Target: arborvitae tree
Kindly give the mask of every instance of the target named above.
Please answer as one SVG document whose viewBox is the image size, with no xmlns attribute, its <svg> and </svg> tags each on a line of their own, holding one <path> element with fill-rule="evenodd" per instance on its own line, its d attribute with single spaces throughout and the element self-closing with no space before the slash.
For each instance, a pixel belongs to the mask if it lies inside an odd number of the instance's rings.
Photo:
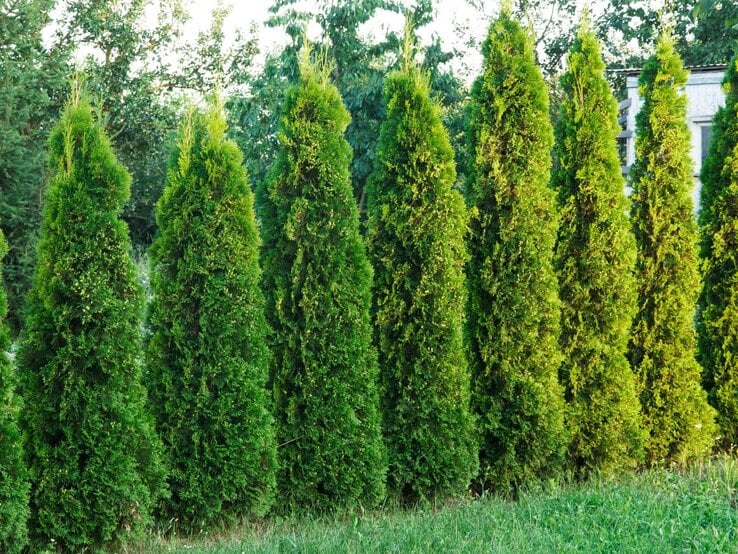
<svg viewBox="0 0 738 554">
<path fill-rule="evenodd" d="M 153 431 L 153 421 L 146 409 L 146 393 L 141 383 L 141 339 L 142 293 L 131 257 L 127 227 L 119 217 L 129 192 L 130 176 L 116 160 L 108 140 L 88 101 L 75 90 L 50 138 L 50 153 L 55 174 L 47 191 L 38 250 L 39 262 L 31 289 L 17 359 L 25 407 L 21 419 L 26 439 L 25 450 L 31 485 L 31 536 L 35 549 L 56 548 L 75 551 L 123 542 L 149 524 L 152 505 L 162 492 L 163 472 L 160 460 L 161 446 Z"/>
<path fill-rule="evenodd" d="M 698 323 L 699 358 L 704 370 L 703 379 L 710 402 L 717 410 L 721 444 L 727 447 L 738 443 L 738 235 L 736 231 L 738 223 L 738 56 L 730 64 L 723 83 L 727 88 L 726 105 L 715 114 L 712 141 L 708 156 L 703 163 L 701 177 L 702 187 L 699 220 L 701 228 L 701 251 L 704 280 L 702 292 L 699 300 Z"/>
<path fill-rule="evenodd" d="M 561 343 L 564 356 L 560 374 L 568 406 L 567 426 L 572 434 L 569 449 L 569 463 L 577 473 L 586 474 L 593 470 L 610 473 L 633 467 L 641 455 L 644 438 L 640 421 L 640 408 L 633 372 L 626 356 L 636 297 L 634 274 L 636 246 L 627 211 L 628 205 L 617 151 L 618 107 L 604 74 L 605 67 L 597 38 L 584 21 L 568 56 L 568 71 L 561 80 L 564 97 L 556 130 L 556 167 L 552 182 L 558 193 L 560 222 L 555 258 L 562 308 L 562 326 Z"/>
<path fill-rule="evenodd" d="M 20 401 L 15 392 L 16 379 L 13 367 L 7 352 L 11 344 L 9 332 L 5 319 L 7 312 L 7 301 L 0 277 L 0 552 L 8 554 L 16 554 L 21 552 L 27 543 L 28 491 L 27 473 L 22 454 L 22 440 L 18 425 L 18 419 L 20 408 Z M 0 230 L 0 259 L 4 258 L 8 248 L 4 236 Z"/>
<path fill-rule="evenodd" d="M 484 59 L 483 73 L 473 86 L 468 139 L 472 169 L 467 194 L 473 209 L 469 242 L 471 258 L 468 269 L 469 294 L 467 339 L 472 371 L 472 404 L 479 418 L 481 476 L 482 484 L 504 491 L 515 490 L 521 483 L 555 474 L 560 469 L 567 442 L 563 421 L 564 408 L 563 393 L 557 374 L 562 357 L 558 342 L 560 327 L 560 304 L 552 261 L 556 232 L 555 195 L 549 187 L 553 134 L 550 120 L 547 88 L 535 59 L 532 37 L 505 10 L 492 25 L 483 47 Z"/>
<path fill-rule="evenodd" d="M 352 196 L 349 172 L 351 149 L 343 135 L 350 119 L 337 90 L 329 81 L 329 68 L 319 68 L 303 56 L 298 84 L 288 90 L 283 111 L 279 153 L 261 196 L 264 237 L 264 282 L 270 298 L 274 361 L 271 375 L 279 448 L 278 487 L 282 505 L 287 508 L 303 506 L 319 510 L 375 505 L 384 495 L 386 456 L 380 433 L 376 351 L 372 345 L 369 312 L 372 273 L 359 232 L 358 210 Z"/>
<path fill-rule="evenodd" d="M 368 212 L 367 239 L 375 272 L 374 289 L 374 321 L 379 357 L 383 430 L 388 452 L 388 479 L 390 488 L 406 500 L 431 499 L 444 494 L 462 492 L 468 485 L 477 466 L 477 445 L 474 439 L 474 423 L 469 410 L 470 378 L 463 345 L 463 326 L 465 294 L 464 265 L 467 257 L 464 242 L 467 220 L 463 197 L 453 187 L 455 176 L 454 153 L 440 116 L 440 108 L 430 99 L 428 80 L 416 66 L 408 64 L 404 70 L 390 75 L 385 86 L 386 119 L 382 125 L 376 157 L 376 165 L 367 185 Z"/>
<path fill-rule="evenodd" d="M 681 90 L 688 78 L 669 34 L 662 33 L 658 41 L 656 52 L 644 66 L 639 82 L 639 92 L 645 102 L 637 117 L 636 160 L 631 170 L 631 185 L 633 189 L 632 219 L 638 250 L 636 272 L 638 291 L 637 310 L 633 325 L 629 357 L 636 376 L 643 412 L 644 426 L 649 435 L 646 446 L 646 458 L 649 463 L 680 462 L 708 455 L 715 437 L 714 410 L 710 407 L 700 381 L 701 368 L 696 360 L 696 342 L 694 324 L 695 304 L 699 290 L 697 251 L 697 229 L 690 192 L 693 186 L 690 136 L 686 121 L 686 97 Z"/>
<path fill-rule="evenodd" d="M 166 516 L 175 518 L 189 531 L 238 517 L 264 514 L 274 498 L 276 449 L 266 387 L 269 360 L 263 295 L 260 290 L 259 239 L 250 187 L 240 151 L 234 142 L 225 138 L 226 126 L 221 106 L 215 103 L 206 114 L 190 113 L 184 122 L 170 166 L 167 185 L 157 211 L 159 233 L 151 249 L 153 302 L 151 307 L 146 380 L 150 393 L 150 402 L 169 462 L 171 497 L 165 509 Z"/>
</svg>

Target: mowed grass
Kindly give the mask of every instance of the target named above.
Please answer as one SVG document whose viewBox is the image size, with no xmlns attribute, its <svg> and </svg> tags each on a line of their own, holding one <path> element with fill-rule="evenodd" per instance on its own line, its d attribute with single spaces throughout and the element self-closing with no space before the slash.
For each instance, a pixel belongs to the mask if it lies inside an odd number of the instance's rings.
<svg viewBox="0 0 738 554">
<path fill-rule="evenodd" d="M 344 515 L 340 517 L 271 519 L 259 524 L 247 524 L 224 535 L 190 538 L 153 538 L 145 545 L 128 552 L 227 554 L 251 553 L 376 552 L 380 553 L 485 552 L 503 553 L 554 552 L 612 553 L 617 552 L 657 553 L 684 552 L 738 552 L 736 497 L 738 490 L 738 461 L 725 457 L 684 472 L 653 470 L 615 480 L 593 479 L 587 483 L 568 485 L 551 484 L 523 494 L 517 502 L 489 496 L 476 501 L 460 500 L 455 505 L 409 510 L 391 509 L 360 515 Z"/>
</svg>

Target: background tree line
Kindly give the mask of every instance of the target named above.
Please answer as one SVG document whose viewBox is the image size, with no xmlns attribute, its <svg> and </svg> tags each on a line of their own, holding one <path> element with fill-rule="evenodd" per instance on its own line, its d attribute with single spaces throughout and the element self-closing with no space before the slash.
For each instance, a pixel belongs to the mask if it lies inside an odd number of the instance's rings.
<svg viewBox="0 0 738 554">
<path fill-rule="evenodd" d="M 346 135 L 356 154 L 352 163 L 353 189 L 363 217 L 366 207 L 365 183 L 372 166 L 372 156 L 379 136 L 384 76 L 398 64 L 401 39 L 395 31 L 373 42 L 360 34 L 358 28 L 384 10 L 401 13 L 408 3 L 398 0 L 318 1 L 314 11 L 302 10 L 294 0 L 274 0 L 267 25 L 284 29 L 290 39 L 282 50 L 267 51 L 263 65 L 253 63 L 262 46 L 251 30 L 244 30 L 228 44 L 222 28 L 229 11 L 220 5 L 214 9 L 211 27 L 196 37 L 183 37 L 183 26 L 188 17 L 185 0 L 128 0 L 124 2 L 81 0 L 12 0 L 0 6 L 0 59 L 3 68 L 0 92 L 0 225 L 9 243 L 6 272 L 11 330 L 17 334 L 19 309 L 30 282 L 44 187 L 48 177 L 45 142 L 67 91 L 70 73 L 83 69 L 91 95 L 105 113 L 105 126 L 123 162 L 133 175 L 132 194 L 123 214 L 130 227 L 134 247 L 141 251 L 152 241 L 155 227 L 153 207 L 161 192 L 167 153 L 185 97 L 227 83 L 230 132 L 242 148 L 254 185 L 263 181 L 275 153 L 278 106 L 283 98 L 285 83 L 297 79 L 297 57 L 305 23 L 315 22 L 320 30 L 319 40 L 335 61 L 334 78 L 353 118 Z M 677 49 L 687 64 L 726 63 L 735 49 L 737 10 L 734 3 L 721 0 L 670 2 L 666 10 L 673 24 Z M 658 13 L 649 1 L 615 0 L 592 24 L 605 46 L 605 61 L 612 67 L 640 65 L 654 43 Z M 442 116 L 454 147 L 460 183 L 466 178 L 468 163 L 462 144 L 464 113 L 470 94 L 468 82 L 453 69 L 462 52 L 445 50 L 439 36 L 422 46 L 424 68 L 430 72 L 431 93 L 444 105 Z M 549 81 L 554 85 L 573 37 L 573 1 L 514 0 L 513 13 L 535 30 L 537 56 Z M 439 16 L 432 0 L 412 2 L 413 24 L 419 30 Z M 496 10 L 498 4 L 466 0 L 483 14 Z M 552 113 L 557 113 L 557 92 L 553 92 Z"/>
</svg>

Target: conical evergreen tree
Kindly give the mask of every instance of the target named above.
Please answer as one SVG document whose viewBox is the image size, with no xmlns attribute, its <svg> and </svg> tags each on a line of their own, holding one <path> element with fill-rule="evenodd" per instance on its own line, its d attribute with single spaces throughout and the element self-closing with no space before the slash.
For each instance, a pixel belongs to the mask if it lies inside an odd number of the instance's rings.
<svg viewBox="0 0 738 554">
<path fill-rule="evenodd" d="M 24 330 L 21 336 L 17 360 L 25 406 L 21 420 L 27 441 L 25 445 L 31 484 L 31 539 L 38 550 L 51 546 L 66 551 L 79 551 L 125 541 L 150 522 L 150 511 L 162 489 L 161 446 L 153 431 L 153 421 L 146 409 L 146 394 L 140 380 L 142 293 L 131 257 L 127 227 L 119 217 L 129 192 L 130 176 L 115 158 L 109 142 L 87 101 L 76 88 L 49 140 L 54 175 L 46 195 L 38 253 L 39 262 L 29 296 Z"/>
<path fill-rule="evenodd" d="M 645 101 L 637 117 L 636 160 L 631 170 L 633 197 L 632 217 L 638 252 L 636 270 L 638 289 L 637 313 L 634 320 L 630 348 L 630 360 L 637 379 L 644 416 L 644 425 L 648 433 L 646 456 L 648 462 L 679 462 L 708 456 L 716 433 L 714 413 L 700 384 L 701 369 L 696 360 L 696 342 L 694 324 L 695 305 L 699 289 L 697 253 L 697 231 L 690 192 L 693 186 L 690 136 L 686 121 L 686 97 L 681 90 L 688 78 L 670 35 L 661 33 L 655 53 L 645 64 L 639 80 L 639 92 Z"/>
<path fill-rule="evenodd" d="M 374 297 L 375 336 L 379 354 L 383 430 L 388 450 L 389 486 L 406 500 L 429 499 L 466 490 L 477 464 L 477 445 L 474 439 L 474 423 L 469 410 L 470 379 L 462 337 L 465 293 L 464 266 L 467 256 L 464 242 L 467 220 L 463 197 L 453 187 L 455 180 L 454 152 L 441 120 L 439 107 L 430 99 L 428 80 L 417 67 L 408 63 L 403 71 L 389 75 L 385 87 L 386 120 L 382 124 L 375 165 L 367 187 L 368 210 L 367 239 L 375 272 Z"/>
<path fill-rule="evenodd" d="M 221 105 L 214 103 L 206 114 L 191 112 L 185 120 L 170 165 L 167 185 L 157 211 L 159 233 L 151 248 L 152 276 L 151 336 L 147 346 L 147 382 L 150 392 L 150 402 L 170 465 L 170 501 L 164 511 L 190 532 L 245 516 L 264 514 L 272 502 L 275 487 L 276 447 L 266 387 L 269 358 L 267 347 L 263 296 L 260 290 L 259 241 L 251 191 L 241 155 L 235 143 L 225 137 L 226 125 Z"/>
<path fill-rule="evenodd" d="M 567 426 L 572 434 L 569 449 L 569 463 L 577 473 L 586 474 L 593 470 L 610 474 L 636 465 L 642 450 L 644 436 L 640 423 L 640 406 L 633 373 L 626 356 L 636 297 L 634 274 L 636 246 L 627 211 L 628 206 L 617 150 L 618 106 L 604 75 L 605 67 L 597 39 L 585 20 L 581 27 L 568 56 L 568 70 L 561 81 L 564 98 L 556 131 L 556 168 L 552 181 L 559 197 L 560 223 L 555 258 L 562 308 L 562 327 L 561 342 L 564 358 L 560 373 L 568 406 Z"/>
<path fill-rule="evenodd" d="M 721 444 L 727 447 L 738 443 L 738 235 L 736 231 L 738 225 L 738 56 L 730 62 L 724 81 L 727 90 L 726 105 L 715 114 L 712 144 L 702 167 L 701 178 L 702 185 L 699 221 L 701 228 L 701 255 L 703 259 L 704 284 L 699 302 L 698 319 L 699 358 L 704 368 L 703 381 L 707 389 L 710 402 L 717 410 Z"/>
<path fill-rule="evenodd" d="M 359 231 L 358 210 L 353 200 L 349 172 L 351 149 L 343 135 L 350 118 L 335 87 L 328 82 L 329 69 L 316 67 L 304 55 L 298 84 L 287 91 L 280 134 L 281 147 L 261 197 L 267 208 L 262 213 L 265 248 L 264 284 L 271 294 L 274 363 L 271 377 L 278 436 L 280 469 L 278 475 L 279 494 L 284 508 L 305 507 L 320 510 L 375 505 L 384 495 L 386 456 L 380 430 L 376 351 L 372 345 L 369 311 L 372 274 Z"/>
<path fill-rule="evenodd" d="M 492 25 L 483 47 L 484 59 L 483 73 L 473 86 L 468 137 L 472 170 L 467 192 L 473 211 L 469 241 L 471 259 L 469 265 L 468 345 L 472 372 L 472 404 L 479 418 L 481 477 L 483 484 L 506 492 L 525 482 L 554 474 L 560 469 L 567 442 L 563 421 L 564 401 L 557 374 L 562 357 L 558 342 L 560 329 L 560 303 L 552 261 L 556 232 L 555 194 L 549 188 L 553 134 L 550 120 L 547 88 L 535 59 L 532 37 L 505 10 Z"/>
<path fill-rule="evenodd" d="M 27 543 L 28 493 L 27 473 L 22 454 L 22 440 L 18 425 L 20 406 L 20 400 L 15 391 L 16 382 L 14 370 L 7 352 L 11 344 L 8 326 L 5 322 L 7 311 L 7 303 L 5 291 L 0 278 L 0 552 L 8 554 L 16 554 L 21 552 Z M 0 230 L 0 260 L 7 254 L 8 246 Z"/>
</svg>

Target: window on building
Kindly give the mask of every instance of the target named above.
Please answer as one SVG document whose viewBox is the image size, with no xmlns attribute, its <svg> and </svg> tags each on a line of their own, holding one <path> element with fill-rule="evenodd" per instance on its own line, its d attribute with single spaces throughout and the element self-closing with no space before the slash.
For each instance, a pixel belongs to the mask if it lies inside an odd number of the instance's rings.
<svg viewBox="0 0 738 554">
<path fill-rule="evenodd" d="M 627 154 L 628 138 L 624 136 L 619 136 L 617 139 L 618 152 L 620 163 L 623 167 L 627 165 Z"/>
<path fill-rule="evenodd" d="M 700 125 L 701 133 L 701 160 L 703 163 L 709 152 L 709 148 L 713 133 L 713 128 L 712 124 Z"/>
</svg>

